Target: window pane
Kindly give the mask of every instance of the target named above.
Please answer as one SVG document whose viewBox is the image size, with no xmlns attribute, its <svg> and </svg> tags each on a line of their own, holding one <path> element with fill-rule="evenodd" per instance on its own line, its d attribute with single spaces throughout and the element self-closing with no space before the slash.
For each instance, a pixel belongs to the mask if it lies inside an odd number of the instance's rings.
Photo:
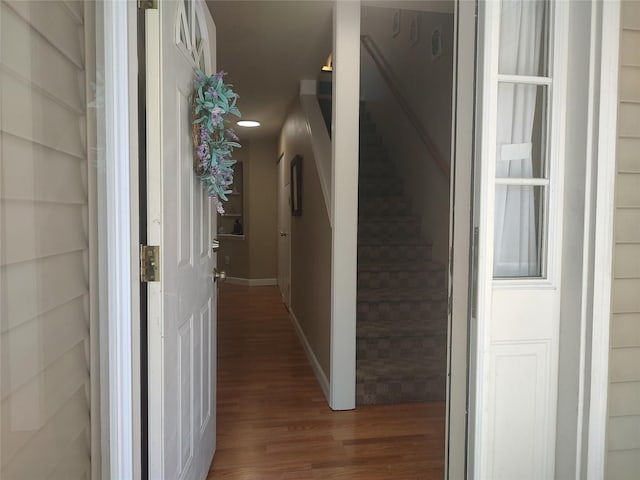
<svg viewBox="0 0 640 480">
<path fill-rule="evenodd" d="M 496 185 L 494 240 L 494 278 L 535 277 L 543 277 L 545 273 L 544 268 L 544 248 L 546 232 L 546 213 L 545 208 L 547 188 L 542 186 L 516 186 Z"/>
<path fill-rule="evenodd" d="M 501 7 L 500 42 L 499 63 L 499 73 L 504 74 L 538 76 L 546 76 L 548 70 L 547 66 L 548 50 L 548 2 L 543 0 L 502 0 Z"/>
<path fill-rule="evenodd" d="M 525 84 L 501 83 L 498 87 L 496 174 L 496 178 L 546 178 L 545 158 L 546 154 L 546 120 L 547 86 Z"/>
</svg>

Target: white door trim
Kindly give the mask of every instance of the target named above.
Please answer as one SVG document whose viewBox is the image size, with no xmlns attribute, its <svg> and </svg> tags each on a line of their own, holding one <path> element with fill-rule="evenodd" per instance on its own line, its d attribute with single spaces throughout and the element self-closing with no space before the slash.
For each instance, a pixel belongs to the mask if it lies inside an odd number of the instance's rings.
<svg viewBox="0 0 640 480">
<path fill-rule="evenodd" d="M 137 106 L 135 85 L 135 72 L 130 65 L 136 60 L 130 53 L 136 51 L 136 2 L 101 2 L 103 10 L 104 98 L 105 134 L 102 164 L 98 165 L 100 205 L 104 214 L 100 235 L 105 240 L 107 248 L 102 249 L 100 262 L 102 298 L 107 300 L 101 306 L 101 362 L 102 478 L 139 479 L 139 443 L 134 441 L 139 425 L 134 416 L 135 393 L 139 387 L 133 373 L 138 361 L 134 344 L 134 323 L 136 315 L 134 293 L 138 289 L 133 280 L 137 272 L 133 266 L 137 255 L 132 247 L 132 224 L 138 217 L 133 215 L 132 191 L 137 183 L 132 165 L 137 147 Z"/>
<path fill-rule="evenodd" d="M 599 114 L 599 127 L 597 149 L 597 162 L 594 253 L 592 262 L 593 270 L 593 286 L 590 389 L 589 396 L 587 463 L 587 478 L 595 480 L 604 477 L 606 446 L 606 438 L 609 356 L 609 330 L 611 318 L 611 296 L 614 204 L 616 164 L 620 24 L 620 1 L 615 1 L 602 2 L 601 56 Z"/>
<path fill-rule="evenodd" d="M 470 303 L 472 299 L 470 291 L 470 268 L 472 223 L 471 212 L 472 203 L 474 103 L 475 79 L 476 2 L 458 1 L 456 5 L 454 25 L 454 74 L 452 112 L 452 136 L 451 157 L 452 173 L 450 191 L 450 250 L 449 289 L 450 303 L 447 354 L 448 361 L 445 444 L 445 478 L 450 479 L 466 478 L 468 385 L 469 358 L 468 345 Z"/>
</svg>

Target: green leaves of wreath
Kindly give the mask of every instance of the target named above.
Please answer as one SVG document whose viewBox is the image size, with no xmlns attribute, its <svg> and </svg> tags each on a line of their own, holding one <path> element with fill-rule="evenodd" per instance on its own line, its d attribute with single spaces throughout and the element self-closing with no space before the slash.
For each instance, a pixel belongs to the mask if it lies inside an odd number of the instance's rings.
<svg viewBox="0 0 640 480">
<path fill-rule="evenodd" d="M 221 71 L 212 76 L 208 76 L 198 69 L 195 73 L 195 86 L 193 104 L 193 118 L 196 173 L 201 180 L 219 213 L 224 213 L 222 202 L 228 200 L 227 194 L 231 193 L 230 187 L 233 182 L 233 171 L 232 166 L 237 162 L 231 157 L 234 148 L 240 148 L 239 140 L 234 130 L 225 126 L 227 115 L 242 116 L 235 103 L 239 97 L 231 88 L 231 84 L 224 84 L 223 77 L 227 74 Z"/>
</svg>

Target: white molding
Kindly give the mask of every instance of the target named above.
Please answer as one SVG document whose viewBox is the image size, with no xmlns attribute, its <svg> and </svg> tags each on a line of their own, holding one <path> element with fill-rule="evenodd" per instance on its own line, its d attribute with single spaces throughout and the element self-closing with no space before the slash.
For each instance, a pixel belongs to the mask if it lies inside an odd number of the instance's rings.
<svg viewBox="0 0 640 480">
<path fill-rule="evenodd" d="M 102 2 L 104 13 L 104 76 L 105 98 L 105 139 L 103 164 L 98 167 L 104 171 L 104 197 L 106 212 L 105 228 L 106 254 L 106 316 L 101 316 L 101 323 L 106 324 L 107 358 L 107 376 L 101 379 L 108 390 L 108 419 L 108 428 L 103 422 L 103 429 L 108 439 L 108 455 L 103 451 L 103 470 L 108 469 L 106 478 L 132 479 L 134 475 L 133 454 L 133 402 L 132 293 L 131 211 L 130 146 L 131 142 L 129 98 L 130 94 L 129 47 L 129 3 L 122 1 Z"/>
<path fill-rule="evenodd" d="M 289 309 L 290 318 L 295 330 L 302 345 L 308 360 L 317 379 L 321 389 L 328 403 L 330 398 L 330 383 L 305 335 L 293 310 Z"/>
<path fill-rule="evenodd" d="M 334 6 L 334 41 L 333 46 L 334 62 L 332 108 L 332 212 L 333 218 L 331 264 L 331 306 L 330 407 L 335 410 L 355 409 L 356 383 L 356 311 L 357 279 L 357 220 L 358 190 L 354 187 L 358 182 L 360 51 L 360 0 L 336 2 Z"/>
<path fill-rule="evenodd" d="M 252 287 L 261 286 L 272 286 L 277 285 L 277 278 L 268 278 L 250 279 L 238 277 L 234 277 L 228 276 L 226 278 L 226 282 L 233 285 L 239 285 Z"/>
<path fill-rule="evenodd" d="M 602 34 L 600 90 L 600 110 L 597 159 L 595 228 L 593 270 L 593 294 L 591 348 L 591 383 L 589 404 L 587 466 L 586 479 L 604 479 L 606 447 L 607 404 L 608 398 L 609 335 L 611 315 L 611 305 L 612 259 L 614 240 L 613 224 L 615 200 L 615 192 L 618 92 L 620 16 L 620 1 L 602 2 Z"/>
<path fill-rule="evenodd" d="M 163 245 L 163 214 L 162 191 L 163 185 L 161 119 L 161 94 L 162 90 L 160 41 L 160 11 L 153 9 L 145 10 L 145 25 L 146 113 L 147 211 L 147 244 L 152 245 Z M 162 387 L 158 380 L 161 376 L 163 365 L 163 355 L 161 341 L 148 341 L 148 374 L 149 388 L 156 390 L 157 394 L 148 396 L 148 422 L 149 474 L 150 478 L 164 478 L 164 444 L 163 403 Z M 163 281 L 147 283 L 147 311 L 148 339 L 164 338 Z"/>
<path fill-rule="evenodd" d="M 470 274 L 472 202 L 473 163 L 466 161 L 455 162 L 456 158 L 473 158 L 473 126 L 475 79 L 475 4 L 471 2 L 457 2 L 454 23 L 454 63 L 452 109 L 451 163 L 452 167 L 450 198 L 449 251 L 456 253 L 449 258 L 449 294 L 452 298 L 448 321 L 447 344 L 447 357 L 448 367 L 446 399 L 445 458 L 445 479 L 465 479 L 468 426 L 467 412 L 469 404 L 467 396 L 469 365 L 468 343 L 469 339 L 468 319 L 471 297 L 470 288 Z"/>
</svg>

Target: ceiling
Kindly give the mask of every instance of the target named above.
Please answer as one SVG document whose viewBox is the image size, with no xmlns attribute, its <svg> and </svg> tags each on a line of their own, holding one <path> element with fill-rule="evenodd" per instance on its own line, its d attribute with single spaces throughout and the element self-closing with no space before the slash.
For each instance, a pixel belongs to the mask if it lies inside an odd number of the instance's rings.
<svg viewBox="0 0 640 480">
<path fill-rule="evenodd" d="M 261 127 L 251 129 L 237 127 L 239 138 L 248 140 L 278 135 L 284 120 L 298 93 L 300 79 L 316 79 L 324 62 L 332 48 L 332 1 L 308 1 L 236 0 L 228 1 L 206 0 L 216 25 L 217 39 L 217 69 L 229 72 L 225 80 L 234 85 L 233 90 L 240 95 L 238 105 L 244 119 L 258 120 L 262 123 Z"/>
<path fill-rule="evenodd" d="M 320 69 L 332 49 L 332 7 L 335 0 L 206 0 L 216 25 L 217 35 L 217 69 L 228 72 L 226 80 L 234 85 L 234 91 L 240 95 L 238 105 L 244 119 L 258 120 L 262 123 L 262 127 L 250 129 L 237 127 L 240 138 L 244 140 L 278 135 L 285 118 L 299 91 L 300 79 L 317 79 Z M 363 0 L 361 5 L 391 8 L 452 13 L 454 2 L 450 0 Z"/>
</svg>

